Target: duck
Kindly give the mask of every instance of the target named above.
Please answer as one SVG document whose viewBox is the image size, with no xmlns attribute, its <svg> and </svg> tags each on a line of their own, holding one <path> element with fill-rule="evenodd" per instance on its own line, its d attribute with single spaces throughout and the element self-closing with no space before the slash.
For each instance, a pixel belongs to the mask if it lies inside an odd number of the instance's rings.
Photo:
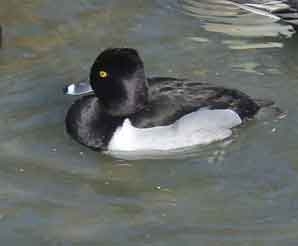
<svg viewBox="0 0 298 246">
<path fill-rule="evenodd" d="M 253 13 L 270 17 L 277 20 L 280 20 L 291 25 L 296 29 L 297 29 L 298 25 L 298 0 L 231 0 L 231 3 L 239 7 L 240 8 Z"/>
<path fill-rule="evenodd" d="M 64 93 L 70 95 L 80 95 L 78 99 L 74 101 L 66 113 L 65 122 L 65 128 L 67 133 L 78 142 L 94 150 L 101 151 L 152 151 L 157 150 L 166 151 L 206 144 L 225 139 L 231 136 L 233 128 L 242 124 L 256 115 L 260 108 L 269 104 L 263 100 L 255 100 L 239 90 L 191 80 L 167 77 L 146 77 L 145 73 L 144 64 L 137 50 L 130 48 L 108 48 L 99 54 L 90 69 L 89 82 L 80 82 L 67 85 L 64 89 Z"/>
</svg>

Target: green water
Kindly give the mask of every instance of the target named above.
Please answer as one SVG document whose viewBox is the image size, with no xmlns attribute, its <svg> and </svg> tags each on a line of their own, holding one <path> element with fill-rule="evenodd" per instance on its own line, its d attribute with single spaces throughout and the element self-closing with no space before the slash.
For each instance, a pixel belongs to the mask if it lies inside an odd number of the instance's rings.
<svg viewBox="0 0 298 246">
<path fill-rule="evenodd" d="M 52 1 L 46 0 L 8 1 L 0 0 L 0 22 L 3 26 L 3 41 L 0 53 L 0 111 L 0 245 L 157 245 L 251 246 L 276 245 L 290 246 L 298 244 L 298 132 L 297 128 L 298 118 L 298 37 L 290 27 L 266 18 L 247 13 L 226 2 L 215 0 L 194 1 L 188 0 L 124 0 L 72 0 Z M 70 139 L 64 131 L 64 115 L 75 97 L 67 97 L 62 94 L 62 88 L 65 84 L 88 77 L 89 67 L 99 52 L 108 47 L 125 47 L 136 47 L 144 59 L 147 75 L 186 77 L 241 89 L 253 97 L 272 99 L 285 113 L 282 119 L 266 115 L 251 121 L 235 132 L 231 141 L 193 149 L 193 151 L 151 159 L 127 160 L 116 158 L 89 150 Z"/>
</svg>

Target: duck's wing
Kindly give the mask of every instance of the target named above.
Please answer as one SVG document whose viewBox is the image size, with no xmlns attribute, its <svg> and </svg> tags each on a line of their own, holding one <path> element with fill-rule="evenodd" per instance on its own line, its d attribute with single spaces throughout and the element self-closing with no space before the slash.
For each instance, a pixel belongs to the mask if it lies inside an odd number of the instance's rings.
<svg viewBox="0 0 298 246">
<path fill-rule="evenodd" d="M 221 87 L 219 87 L 205 83 L 169 78 L 153 78 L 148 80 L 150 90 L 149 97 L 149 101 L 145 109 L 137 113 L 130 118 L 134 126 L 142 128 L 164 125 L 168 125 L 174 122 L 181 117 L 187 114 L 203 108 L 214 109 L 230 109 L 234 111 L 243 119 L 252 117 L 258 111 L 259 107 L 249 96 L 237 90 Z"/>
<path fill-rule="evenodd" d="M 238 7 L 254 13 L 266 16 L 277 19 L 281 19 L 286 22 L 295 26 L 297 26 L 298 24 L 298 0 L 233 0 L 231 2 Z"/>
</svg>

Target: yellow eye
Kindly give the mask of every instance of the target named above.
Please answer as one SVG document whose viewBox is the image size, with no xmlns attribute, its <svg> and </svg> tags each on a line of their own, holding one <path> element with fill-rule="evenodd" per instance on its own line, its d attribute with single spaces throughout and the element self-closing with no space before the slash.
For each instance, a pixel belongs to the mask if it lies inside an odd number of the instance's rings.
<svg viewBox="0 0 298 246">
<path fill-rule="evenodd" d="M 99 72 L 99 76 L 102 78 L 104 78 L 108 77 L 108 73 L 105 71 L 102 70 Z"/>
</svg>

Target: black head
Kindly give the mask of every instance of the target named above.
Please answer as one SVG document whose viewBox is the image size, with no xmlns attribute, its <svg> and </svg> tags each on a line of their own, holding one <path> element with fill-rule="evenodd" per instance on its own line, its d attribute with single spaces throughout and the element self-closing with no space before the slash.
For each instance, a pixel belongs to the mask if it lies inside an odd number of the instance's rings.
<svg viewBox="0 0 298 246">
<path fill-rule="evenodd" d="M 116 116 L 126 116 L 138 112 L 146 105 L 148 90 L 143 63 L 136 50 L 127 48 L 116 48 L 114 49 L 108 49 L 102 52 L 96 59 L 90 71 L 90 83 L 96 95 L 102 103 L 106 112 L 111 115 Z"/>
</svg>

